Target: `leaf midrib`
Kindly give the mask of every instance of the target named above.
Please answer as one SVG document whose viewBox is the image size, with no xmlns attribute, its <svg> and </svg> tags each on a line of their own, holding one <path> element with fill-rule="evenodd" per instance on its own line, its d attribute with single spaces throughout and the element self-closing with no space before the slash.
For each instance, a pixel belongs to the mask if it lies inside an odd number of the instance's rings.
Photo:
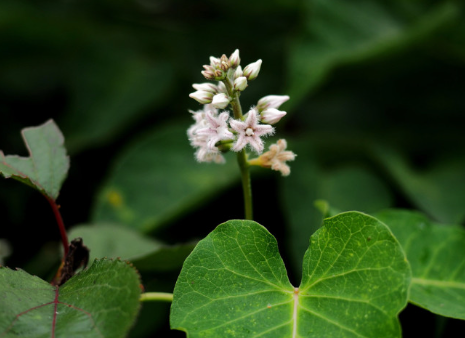
<svg viewBox="0 0 465 338">
<path fill-rule="evenodd" d="M 450 288 L 461 289 L 465 290 L 465 283 L 463 283 L 452 281 L 435 280 L 431 279 L 413 278 L 412 279 L 412 283 L 414 284 L 428 286 L 432 286 L 442 288 Z"/>
</svg>

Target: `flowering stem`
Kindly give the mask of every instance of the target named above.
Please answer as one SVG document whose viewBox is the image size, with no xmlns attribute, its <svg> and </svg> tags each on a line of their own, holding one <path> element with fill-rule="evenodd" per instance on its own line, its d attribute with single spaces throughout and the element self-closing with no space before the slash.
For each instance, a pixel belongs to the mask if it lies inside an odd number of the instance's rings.
<svg viewBox="0 0 465 338">
<path fill-rule="evenodd" d="M 157 292 L 148 292 L 146 293 L 142 293 L 139 299 L 141 302 L 146 301 L 163 301 L 172 302 L 173 298 L 173 294 L 169 293 Z"/>
<path fill-rule="evenodd" d="M 237 153 L 237 158 L 240 170 L 241 170 L 241 176 L 244 199 L 245 215 L 245 219 L 252 220 L 253 218 L 252 199 L 252 195 L 250 175 L 249 166 L 245 149 L 243 149 Z M 233 98 L 230 103 L 232 107 L 234 116 L 235 120 L 236 119 L 242 120 L 243 115 L 242 110 L 239 99 L 239 92 L 234 93 L 233 85 L 227 77 L 224 82 L 229 94 Z"/>
<path fill-rule="evenodd" d="M 253 220 L 252 199 L 251 183 L 250 178 L 249 166 L 247 162 L 247 156 L 244 149 L 237 153 L 237 157 L 240 169 L 241 169 L 241 173 L 243 192 L 244 197 L 245 215 L 245 219 Z"/>
</svg>

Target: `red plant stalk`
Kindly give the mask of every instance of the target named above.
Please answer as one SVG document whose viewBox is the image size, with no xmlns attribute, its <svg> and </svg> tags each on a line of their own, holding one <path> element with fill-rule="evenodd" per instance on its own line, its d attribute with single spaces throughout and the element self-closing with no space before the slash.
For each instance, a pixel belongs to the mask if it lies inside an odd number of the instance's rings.
<svg viewBox="0 0 465 338">
<path fill-rule="evenodd" d="M 45 196 L 51 206 L 57 222 L 60 233 L 64 251 L 64 257 L 66 257 L 68 253 L 69 249 L 69 244 L 68 239 L 63 220 L 61 214 L 59 210 L 59 206 L 56 203 L 56 201 L 46 196 Z"/>
</svg>

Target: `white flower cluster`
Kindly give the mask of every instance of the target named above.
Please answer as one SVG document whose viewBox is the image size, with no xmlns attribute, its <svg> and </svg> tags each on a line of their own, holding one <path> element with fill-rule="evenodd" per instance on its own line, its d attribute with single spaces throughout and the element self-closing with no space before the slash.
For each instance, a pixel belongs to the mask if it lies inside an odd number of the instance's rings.
<svg viewBox="0 0 465 338">
<path fill-rule="evenodd" d="M 195 123 L 189 128 L 187 133 L 191 144 L 196 150 L 195 157 L 200 162 L 212 162 L 221 163 L 225 161 L 222 153 L 230 150 L 239 152 L 248 145 L 258 154 L 262 154 L 264 147 L 262 136 L 273 135 L 274 129 L 271 125 L 276 124 L 287 112 L 278 110 L 283 103 L 289 100 L 289 96 L 270 95 L 263 98 L 242 117 L 242 113 L 237 113 L 239 103 L 238 98 L 241 92 L 247 88 L 249 82 L 257 77 L 262 63 L 261 59 L 250 64 L 242 70 L 240 63 L 239 50 L 236 50 L 229 58 L 224 55 L 220 58 L 210 57 L 210 65 L 205 65 L 202 74 L 209 80 L 220 81 L 216 85 L 212 83 L 193 84 L 193 88 L 197 91 L 188 95 L 205 106 L 202 110 L 192 112 Z M 219 112 L 218 109 L 225 109 L 228 105 L 232 105 L 235 118 L 231 117 L 228 111 Z M 275 165 L 272 169 L 280 166 Z"/>
</svg>

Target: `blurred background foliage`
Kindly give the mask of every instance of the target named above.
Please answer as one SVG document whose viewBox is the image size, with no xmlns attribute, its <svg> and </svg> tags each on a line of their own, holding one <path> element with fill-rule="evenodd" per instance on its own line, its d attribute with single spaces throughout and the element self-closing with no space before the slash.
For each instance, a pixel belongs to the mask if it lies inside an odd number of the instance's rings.
<svg viewBox="0 0 465 338">
<path fill-rule="evenodd" d="M 28 155 L 18 131 L 53 118 L 62 129 L 71 158 L 71 169 L 58 200 L 68 228 L 84 223 L 102 224 L 106 232 L 109 222 L 138 233 L 146 255 L 151 244 L 139 234 L 150 236 L 156 248 L 188 242 L 182 250 L 169 248 L 179 253 L 170 270 L 152 268 L 141 252 L 129 251 L 149 268 L 141 270 L 146 290 L 171 291 L 180 268 L 178 258 L 222 221 L 243 217 L 242 200 L 234 156 L 227 156 L 227 165 L 196 164 L 185 133 L 192 121 L 188 111 L 202 108 L 188 97 L 192 83 L 206 82 L 200 73 L 209 56 L 229 55 L 238 47 L 244 65 L 262 58 L 261 74 L 240 97 L 245 108 L 254 105 L 261 96 L 290 94 L 291 100 L 282 107 L 289 115 L 277 125 L 277 136 L 287 138 L 289 147 L 298 154 L 288 178 L 258 169 L 252 171 L 256 221 L 266 226 L 277 237 L 293 283 L 298 284 L 301 259 L 310 235 L 319 227 L 322 217 L 313 202 L 324 199 L 340 210 L 358 210 L 370 213 L 391 207 L 419 209 L 436 222 L 463 225 L 465 218 L 465 80 L 465 24 L 462 1 L 402 0 L 259 0 L 255 1 L 119 0 L 38 0 L 34 1 L 4 0 L 0 1 L 0 148 L 7 154 Z M 46 201 L 33 190 L 7 179 L 0 181 L 1 242 L 0 259 L 47 279 L 59 260 L 58 232 Z M 449 337 L 463 322 L 441 318 L 410 305 L 401 315 L 404 337 L 414 337 L 423 329 L 423 337 Z M 182 333 L 168 331 L 168 304 L 146 304 L 131 337 L 169 336 L 183 337 Z M 92 246 L 97 246 L 102 235 L 93 237 Z M 113 247 L 105 251 L 117 255 L 118 250 Z"/>
</svg>

